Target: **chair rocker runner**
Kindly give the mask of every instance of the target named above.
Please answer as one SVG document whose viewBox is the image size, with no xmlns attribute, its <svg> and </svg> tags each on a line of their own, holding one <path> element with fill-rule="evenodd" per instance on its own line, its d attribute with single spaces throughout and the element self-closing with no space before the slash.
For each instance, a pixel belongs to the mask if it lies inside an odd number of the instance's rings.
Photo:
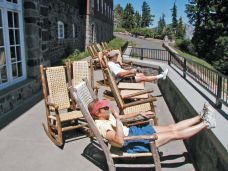
<svg viewBox="0 0 228 171">
<path fill-rule="evenodd" d="M 96 139 L 101 147 L 105 155 L 109 170 L 110 171 L 116 171 L 116 168 L 120 167 L 124 167 L 128 168 L 132 167 L 143 168 L 150 168 L 155 166 L 156 171 L 161 171 L 161 167 L 160 160 L 156 147 L 155 141 L 158 137 L 154 134 L 155 135 L 143 136 L 136 136 L 126 137 L 123 139 L 128 140 L 140 140 L 145 139 L 150 140 L 150 142 L 151 152 L 145 153 L 141 153 L 131 154 L 123 152 L 120 147 L 119 149 L 115 148 L 115 150 L 109 148 L 104 139 L 100 134 L 95 124 L 95 123 L 88 110 L 88 101 L 83 100 L 82 92 L 81 91 L 78 85 L 76 88 L 71 87 L 71 94 L 72 92 L 74 98 L 79 106 L 84 116 L 87 121 L 89 126 L 93 133 L 96 137 Z M 132 159 L 133 158 L 146 157 L 150 157 L 152 156 L 154 160 L 154 165 L 152 164 L 119 164 L 114 162 L 114 159 L 121 158 L 128 158 Z"/>
<path fill-rule="evenodd" d="M 45 104 L 47 121 L 47 128 L 43 122 L 44 129 L 48 137 L 58 146 L 62 146 L 64 143 L 63 137 L 63 133 L 74 129 L 85 128 L 88 124 L 81 122 L 83 118 L 81 111 L 75 110 L 75 106 L 74 102 L 70 99 L 69 94 L 68 85 L 66 81 L 66 67 L 62 66 L 54 67 L 49 67 L 45 68 L 43 65 L 40 65 L 40 69 L 42 86 L 44 100 Z"/>
</svg>

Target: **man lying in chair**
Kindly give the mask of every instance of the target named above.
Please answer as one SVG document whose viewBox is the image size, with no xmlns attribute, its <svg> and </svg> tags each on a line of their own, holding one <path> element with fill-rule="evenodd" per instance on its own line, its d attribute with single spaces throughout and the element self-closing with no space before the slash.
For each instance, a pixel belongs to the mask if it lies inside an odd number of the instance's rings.
<svg viewBox="0 0 228 171">
<path fill-rule="evenodd" d="M 202 111 L 199 116 L 179 122 L 178 123 L 165 126 L 152 126 L 148 124 L 137 126 L 133 126 L 127 127 L 122 125 L 121 119 L 127 116 L 121 115 L 120 117 L 119 113 L 112 109 L 109 104 L 107 100 L 93 100 L 88 106 L 89 111 L 95 120 L 96 125 L 98 129 L 102 136 L 108 140 L 111 145 L 118 147 L 123 147 L 123 151 L 130 153 L 145 152 L 149 152 L 150 150 L 149 144 L 149 140 L 128 141 L 124 141 L 124 136 L 134 136 L 145 135 L 156 134 L 158 138 L 156 141 L 156 146 L 159 147 L 171 141 L 176 140 L 182 140 L 187 139 L 207 128 L 210 129 L 216 126 L 214 111 L 211 107 L 205 104 Z M 136 116 L 136 113 L 129 116 L 132 117 Z M 146 112 L 142 114 L 144 115 L 151 114 Z"/>
<path fill-rule="evenodd" d="M 109 59 L 108 65 L 110 70 L 111 70 L 112 74 L 116 77 L 117 81 L 124 77 L 125 76 L 131 74 L 135 74 L 135 81 L 138 82 L 142 82 L 146 81 L 147 82 L 151 82 L 156 80 L 161 79 L 165 80 L 168 73 L 168 69 L 165 70 L 165 71 L 158 75 L 154 76 L 146 76 L 140 71 L 136 69 L 132 69 L 126 70 L 128 69 L 123 69 L 119 63 L 117 62 L 118 54 L 116 51 L 113 50 L 109 52 L 107 56 Z"/>
</svg>

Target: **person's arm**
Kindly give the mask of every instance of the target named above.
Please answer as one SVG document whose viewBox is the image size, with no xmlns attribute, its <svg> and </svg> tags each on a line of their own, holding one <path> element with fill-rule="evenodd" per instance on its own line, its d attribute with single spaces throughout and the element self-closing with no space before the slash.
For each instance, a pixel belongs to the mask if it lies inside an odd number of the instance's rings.
<svg viewBox="0 0 228 171">
<path fill-rule="evenodd" d="M 113 110 L 113 116 L 115 117 L 116 121 L 116 131 L 108 130 L 106 133 L 106 139 L 111 142 L 112 142 L 121 146 L 123 146 L 124 141 L 123 137 L 124 139 L 123 125 L 121 121 L 120 120 L 119 112 L 118 114 L 117 112 Z"/>
<path fill-rule="evenodd" d="M 121 114 L 120 119 L 124 119 L 133 118 L 138 116 L 141 115 L 147 118 L 148 118 L 152 115 L 154 115 L 154 112 L 150 111 L 146 111 L 148 112 L 133 113 L 122 115 Z"/>
<path fill-rule="evenodd" d="M 122 69 L 122 71 L 121 71 L 116 75 L 119 77 L 123 77 L 130 74 L 136 74 L 136 70 L 135 69 L 127 70 Z"/>
</svg>

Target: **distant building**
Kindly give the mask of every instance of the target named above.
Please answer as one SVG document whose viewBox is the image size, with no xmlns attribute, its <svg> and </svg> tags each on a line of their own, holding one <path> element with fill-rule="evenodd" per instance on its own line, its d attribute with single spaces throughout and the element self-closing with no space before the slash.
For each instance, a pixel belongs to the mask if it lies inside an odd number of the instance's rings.
<svg viewBox="0 0 228 171">
<path fill-rule="evenodd" d="M 64 57 L 68 56 L 75 49 L 83 50 L 91 43 L 111 40 L 113 36 L 113 0 L 0 0 L 0 120 L 1 118 L 1 114 L 5 113 L 13 109 L 21 103 L 21 102 L 40 90 L 39 65 L 44 64 L 47 66 L 55 63 L 59 61 Z"/>
</svg>

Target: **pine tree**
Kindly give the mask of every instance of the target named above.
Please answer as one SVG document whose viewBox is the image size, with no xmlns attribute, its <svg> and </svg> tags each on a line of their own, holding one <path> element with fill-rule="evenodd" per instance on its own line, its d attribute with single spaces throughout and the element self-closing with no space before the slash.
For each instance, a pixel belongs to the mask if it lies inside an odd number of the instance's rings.
<svg viewBox="0 0 228 171">
<path fill-rule="evenodd" d="M 182 20 L 182 17 L 180 17 L 178 23 L 176 30 L 176 37 L 180 39 L 183 39 L 185 35 L 185 27 Z"/>
<path fill-rule="evenodd" d="M 215 0 L 208 1 L 196 0 L 191 0 L 186 7 L 186 11 L 189 18 L 190 23 L 195 26 L 195 30 L 192 41 L 199 57 L 203 58 L 212 63 L 218 69 L 224 73 L 228 74 L 228 45 L 228 22 L 227 18 L 228 10 L 228 0 L 222 0 L 219 1 Z"/>
<path fill-rule="evenodd" d="M 158 23 L 157 31 L 160 36 L 163 37 L 166 31 L 166 25 L 165 18 L 165 14 L 162 14 L 162 15 L 159 20 Z"/>
<path fill-rule="evenodd" d="M 142 18 L 141 27 L 149 27 L 150 25 L 151 24 L 152 24 L 154 16 L 150 14 L 151 10 L 150 11 L 150 6 L 148 5 L 146 1 L 144 1 L 142 7 Z"/>
<path fill-rule="evenodd" d="M 140 28 L 141 26 L 141 16 L 137 10 L 135 13 L 134 19 L 135 17 L 135 26 L 136 28 Z"/>
<path fill-rule="evenodd" d="M 178 24 L 177 17 L 177 8 L 175 2 L 172 9 L 171 8 L 172 14 L 172 28 L 174 31 L 174 33 L 176 33 L 176 29 Z"/>
<path fill-rule="evenodd" d="M 123 15 L 123 28 L 130 29 L 134 28 L 135 27 L 134 16 L 134 11 L 133 7 L 131 3 L 127 3 L 127 4 L 124 10 Z"/>
<path fill-rule="evenodd" d="M 122 24 L 123 20 L 122 17 L 123 19 L 123 9 L 120 4 L 117 4 L 117 5 L 114 10 L 114 17 L 115 27 L 120 28 L 121 28 L 123 23 Z"/>
</svg>

